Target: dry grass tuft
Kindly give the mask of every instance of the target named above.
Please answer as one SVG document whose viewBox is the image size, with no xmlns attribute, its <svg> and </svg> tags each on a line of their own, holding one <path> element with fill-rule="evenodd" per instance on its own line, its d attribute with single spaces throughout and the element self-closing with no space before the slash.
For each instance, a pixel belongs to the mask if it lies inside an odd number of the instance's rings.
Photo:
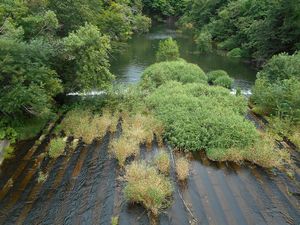
<svg viewBox="0 0 300 225">
<path fill-rule="evenodd" d="M 182 157 L 176 160 L 176 170 L 177 176 L 180 181 L 182 181 L 186 180 L 189 175 L 189 166 L 190 168 L 189 162 L 186 158 Z"/>
<path fill-rule="evenodd" d="M 118 139 L 114 139 L 110 144 L 110 153 L 117 159 L 120 166 L 120 167 L 124 167 L 127 158 L 128 158 L 132 156 L 137 156 L 139 153 L 139 145 L 136 143 L 132 142 L 126 138 L 124 137 L 122 137 Z"/>
<path fill-rule="evenodd" d="M 96 138 L 103 138 L 107 131 L 114 132 L 116 131 L 117 124 L 119 119 L 118 115 L 114 116 L 107 111 L 103 112 L 102 116 L 94 115 L 88 110 L 71 110 L 66 116 L 62 122 L 61 126 L 67 135 L 73 135 L 77 138 L 82 138 L 84 142 L 89 144 Z"/>
<path fill-rule="evenodd" d="M 159 171 L 164 174 L 169 174 L 170 168 L 170 163 L 169 154 L 165 151 L 160 151 L 162 152 L 158 152 L 160 153 L 155 157 L 154 162 Z"/>
<path fill-rule="evenodd" d="M 153 167 L 149 166 L 144 162 L 133 162 L 132 164 L 126 167 L 126 177 L 127 184 L 124 190 L 125 195 L 128 200 L 132 202 L 140 203 L 147 209 L 156 216 L 159 214 L 160 210 L 164 208 L 169 205 L 168 197 L 172 195 L 173 190 L 172 185 L 169 179 L 163 175 L 158 173 L 158 171 Z"/>
</svg>

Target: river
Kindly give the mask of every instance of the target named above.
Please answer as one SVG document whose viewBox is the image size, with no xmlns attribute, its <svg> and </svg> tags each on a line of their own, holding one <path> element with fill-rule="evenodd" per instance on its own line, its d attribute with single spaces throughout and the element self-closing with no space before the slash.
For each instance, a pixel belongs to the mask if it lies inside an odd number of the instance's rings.
<svg viewBox="0 0 300 225">
<path fill-rule="evenodd" d="M 113 136 L 120 135 L 120 125 L 117 134 L 107 133 L 104 138 L 89 145 L 78 144 L 75 149 L 67 148 L 66 152 L 56 160 L 52 160 L 47 157 L 47 146 L 55 128 L 60 120 L 46 129 L 48 134 L 43 138 L 26 142 L 19 144 L 16 157 L 3 163 L 0 175 L 0 225 L 20 224 L 33 225 L 74 224 L 93 225 L 97 224 L 110 225 L 112 216 L 119 216 L 119 225 L 149 225 L 150 221 L 143 207 L 126 202 L 122 193 L 124 171 L 117 166 L 117 161 L 108 155 L 108 145 Z M 300 212 L 299 187 L 297 183 L 300 177 L 299 164 L 299 154 L 293 160 L 298 165 L 294 181 L 279 171 L 267 171 L 255 165 L 238 165 L 231 163 L 218 163 L 210 161 L 202 151 L 190 156 L 191 164 L 191 173 L 186 183 L 177 183 L 173 164 L 170 175 L 175 189 L 171 207 L 162 213 L 156 222 L 162 225 L 245 225 L 300 225 Z M 129 42 L 125 51 L 121 55 L 116 55 L 112 67 L 119 83 L 137 83 L 144 69 L 155 61 L 155 53 L 159 41 L 170 36 L 174 37 L 180 45 L 182 57 L 190 62 L 197 63 L 205 72 L 216 69 L 223 69 L 236 79 L 235 87 L 241 87 L 245 92 L 249 91 L 255 80 L 255 70 L 239 60 L 225 57 L 214 53 L 208 54 L 197 53 L 190 37 L 175 33 L 175 29 L 162 26 L 156 26 L 147 34 L 135 37 Z M 140 158 L 149 161 L 160 150 L 155 140 L 149 150 L 143 145 L 140 149 Z M 38 183 L 38 178 L 41 171 L 48 175 L 45 182 Z"/>
<path fill-rule="evenodd" d="M 239 87 L 246 96 L 251 95 L 251 90 L 256 78 L 256 70 L 248 64 L 240 59 L 227 57 L 224 53 L 215 50 L 211 53 L 201 53 L 197 51 L 197 47 L 194 42 L 191 35 L 187 35 L 177 32 L 175 28 L 172 24 L 160 24 L 152 27 L 149 33 L 140 35 L 136 35 L 129 41 L 127 46 L 121 54 L 114 55 L 112 62 L 111 70 L 116 76 L 116 81 L 119 83 L 134 83 L 138 82 L 145 68 L 154 63 L 155 63 L 155 55 L 160 41 L 171 37 L 176 40 L 180 48 L 181 57 L 188 62 L 197 64 L 206 72 L 221 69 L 226 71 L 235 81 L 233 89 Z"/>
</svg>

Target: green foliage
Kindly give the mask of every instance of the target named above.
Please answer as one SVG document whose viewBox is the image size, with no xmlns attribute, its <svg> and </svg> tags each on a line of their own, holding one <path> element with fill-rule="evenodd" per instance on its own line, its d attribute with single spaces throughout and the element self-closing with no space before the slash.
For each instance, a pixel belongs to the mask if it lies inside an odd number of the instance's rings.
<svg viewBox="0 0 300 225">
<path fill-rule="evenodd" d="M 195 41 L 199 50 L 202 52 L 211 52 L 212 50 L 212 36 L 208 30 L 202 30 L 197 36 Z"/>
<path fill-rule="evenodd" d="M 62 85 L 55 71 L 51 69 L 47 63 L 52 53 L 52 49 L 50 45 L 41 40 L 36 40 L 29 43 L 21 42 L 12 39 L 0 38 L 0 90 L 1 94 L 0 99 L 0 112 L 6 115 L 22 115 L 26 114 L 35 115 L 41 115 L 49 112 L 52 106 L 53 101 L 53 97 L 62 91 Z"/>
<path fill-rule="evenodd" d="M 226 71 L 222 70 L 214 70 L 216 71 L 212 71 L 207 74 L 208 78 L 208 82 L 211 84 L 212 84 L 224 87 L 230 89 L 231 89 L 233 83 L 233 79 L 229 77 L 229 76 Z"/>
<path fill-rule="evenodd" d="M 221 86 L 226 88 L 231 89 L 233 83 L 233 79 L 228 76 L 220 76 L 222 77 L 218 77 L 213 83 L 215 85 Z"/>
<path fill-rule="evenodd" d="M 287 52 L 292 53 L 299 48 L 300 32 L 300 6 L 298 2 L 293 0 L 282 0 L 274 1 L 262 0 L 258 1 L 248 0 L 238 0 L 234 1 L 222 0 L 211 1 L 201 0 L 190 0 L 183 16 L 180 20 L 180 24 L 184 27 L 185 24 L 191 24 L 196 32 L 202 30 L 204 27 L 209 29 L 213 39 L 221 43 L 220 46 L 227 50 L 234 50 L 228 54 L 234 56 L 251 57 L 259 63 L 264 62 L 275 54 L 282 52 Z"/>
<path fill-rule="evenodd" d="M 149 14 L 153 16 L 158 16 L 162 17 L 171 16 L 176 16 L 180 15 L 184 12 L 187 2 L 188 1 L 176 0 L 142 0 L 142 1 L 144 5 L 144 10 L 145 10 L 147 14 Z"/>
<path fill-rule="evenodd" d="M 300 84 L 299 67 L 300 53 L 296 53 L 296 54 L 289 56 L 285 54 L 281 54 L 272 58 L 264 67 L 261 72 L 258 73 L 258 78 L 253 89 L 253 95 L 250 100 L 255 104 L 255 108 L 259 108 L 261 112 L 265 114 L 269 114 L 278 116 L 282 118 L 288 117 L 295 121 L 300 121 Z"/>
<path fill-rule="evenodd" d="M 227 72 L 223 70 L 216 70 L 212 71 L 207 74 L 208 80 L 209 83 L 212 84 L 213 84 L 213 81 L 214 83 L 216 79 L 223 76 L 229 76 Z"/>
<path fill-rule="evenodd" d="M 159 48 L 156 54 L 156 58 L 157 62 L 166 61 L 174 61 L 179 59 L 180 55 L 179 51 L 179 47 L 176 41 L 175 41 L 171 38 L 169 38 L 163 41 L 160 41 L 159 46 Z"/>
<path fill-rule="evenodd" d="M 101 35 L 98 28 L 94 25 L 86 24 L 85 26 L 81 27 L 75 32 L 70 33 L 68 37 L 63 39 L 65 49 L 64 58 L 66 62 L 65 67 L 65 73 L 63 79 L 67 91 L 90 90 L 94 88 L 102 89 L 106 89 L 110 86 L 114 76 L 110 73 L 109 68 L 110 66 L 108 53 L 110 49 L 110 42 L 108 37 Z"/>
<path fill-rule="evenodd" d="M 244 112 L 246 108 L 246 103 L 242 97 L 238 97 L 232 96 L 227 90 L 217 87 L 212 87 L 202 84 L 188 84 L 184 85 L 174 82 L 170 82 L 163 85 L 153 92 L 147 99 L 148 107 L 153 108 L 157 115 L 164 123 L 166 131 L 165 136 L 173 146 L 183 150 L 193 151 L 204 150 L 215 148 L 227 149 L 232 147 L 245 148 L 252 145 L 258 137 L 254 125 L 250 122 L 245 120 L 243 116 L 240 112 Z"/>
<path fill-rule="evenodd" d="M 66 141 L 62 138 L 55 138 L 50 141 L 49 147 L 49 151 L 48 153 L 50 158 L 56 159 L 57 158 L 63 154 L 65 149 L 66 143 Z"/>
<path fill-rule="evenodd" d="M 9 145 L 5 148 L 4 147 L 3 158 L 5 159 L 9 159 L 13 157 L 14 155 L 14 150 L 13 146 Z"/>
<path fill-rule="evenodd" d="M 173 80 L 178 81 L 184 83 L 191 83 L 195 82 L 200 83 L 206 83 L 207 78 L 205 74 L 199 66 L 180 60 L 182 61 L 177 61 L 165 62 L 157 63 L 152 65 L 145 70 L 142 76 L 141 86 L 145 89 L 152 89 L 157 87 L 169 81 Z"/>
<path fill-rule="evenodd" d="M 119 223 L 119 216 L 115 216 L 111 218 L 111 225 L 118 225 Z"/>
<path fill-rule="evenodd" d="M 243 56 L 243 52 L 242 49 L 239 48 L 235 48 L 233 49 L 227 53 L 227 56 L 230 57 L 235 58 L 239 58 Z"/>
</svg>

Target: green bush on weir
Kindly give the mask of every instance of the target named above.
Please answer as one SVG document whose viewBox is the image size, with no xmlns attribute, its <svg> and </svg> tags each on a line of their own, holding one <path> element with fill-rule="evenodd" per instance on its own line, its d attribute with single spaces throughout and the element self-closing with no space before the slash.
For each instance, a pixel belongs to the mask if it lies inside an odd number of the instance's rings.
<svg viewBox="0 0 300 225">
<path fill-rule="evenodd" d="M 154 64 L 147 68 L 144 72 L 142 76 L 141 86 L 145 89 L 153 89 L 169 81 L 173 80 L 178 81 L 184 83 L 207 83 L 207 78 L 205 74 L 202 69 L 198 66 L 194 64 L 188 63 L 183 60 L 179 60 L 181 61 L 163 62 Z"/>
</svg>

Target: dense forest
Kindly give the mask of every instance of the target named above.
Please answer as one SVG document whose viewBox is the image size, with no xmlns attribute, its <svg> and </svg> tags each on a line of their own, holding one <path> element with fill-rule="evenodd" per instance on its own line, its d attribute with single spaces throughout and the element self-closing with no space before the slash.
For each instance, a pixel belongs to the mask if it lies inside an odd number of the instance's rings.
<svg viewBox="0 0 300 225">
<path fill-rule="evenodd" d="M 281 144 L 286 141 L 297 150 L 300 146 L 300 51 L 300 2 L 296 0 L 153 0 L 25 0 L 2 0 L 0 4 L 0 140 L 9 140 L 11 144 L 4 149 L 4 156 L 8 159 L 16 154 L 14 147 L 21 141 L 36 138 L 50 121 L 59 121 L 53 129 L 46 155 L 53 160 L 63 155 L 64 150 L 69 147 L 66 140 L 70 137 L 88 146 L 95 140 L 103 139 L 106 133 L 115 134 L 122 127 L 118 138 L 112 137 L 109 143 L 109 153 L 118 163 L 120 169 L 125 171 L 126 185 L 123 192 L 128 201 L 141 203 L 155 218 L 164 209 L 171 205 L 170 197 L 173 193 L 172 182 L 168 176 L 171 163 L 167 151 L 160 152 L 151 164 L 131 160 L 138 158 L 141 145 L 151 146 L 154 139 L 161 146 L 167 145 L 181 154 L 203 152 L 210 161 L 248 163 L 269 169 L 288 170 L 290 177 L 292 168 L 290 150 Z M 115 84 L 115 77 L 110 68 L 116 54 L 121 54 L 132 37 L 148 32 L 152 24 L 168 22 L 175 21 L 177 33 L 190 35 L 197 47 L 196 51 L 205 54 L 214 53 L 246 62 L 258 71 L 251 95 L 248 99 L 238 90 L 233 90 L 234 80 L 226 70 L 205 71 L 199 66 L 184 59 L 180 53 L 181 46 L 171 37 L 160 41 L 157 47 L 155 62 L 144 70 L 138 82 L 127 86 Z M 179 181 L 185 181 L 189 174 L 189 158 L 182 156 L 175 159 L 175 172 Z M 76 98 L 75 102 L 68 101 L 67 94 L 72 93 L 86 93 L 98 91 L 104 94 L 88 98 Z M 251 113 L 266 122 L 264 128 L 259 130 L 247 117 Z M 41 174 L 40 179 L 48 179 Z"/>
</svg>

